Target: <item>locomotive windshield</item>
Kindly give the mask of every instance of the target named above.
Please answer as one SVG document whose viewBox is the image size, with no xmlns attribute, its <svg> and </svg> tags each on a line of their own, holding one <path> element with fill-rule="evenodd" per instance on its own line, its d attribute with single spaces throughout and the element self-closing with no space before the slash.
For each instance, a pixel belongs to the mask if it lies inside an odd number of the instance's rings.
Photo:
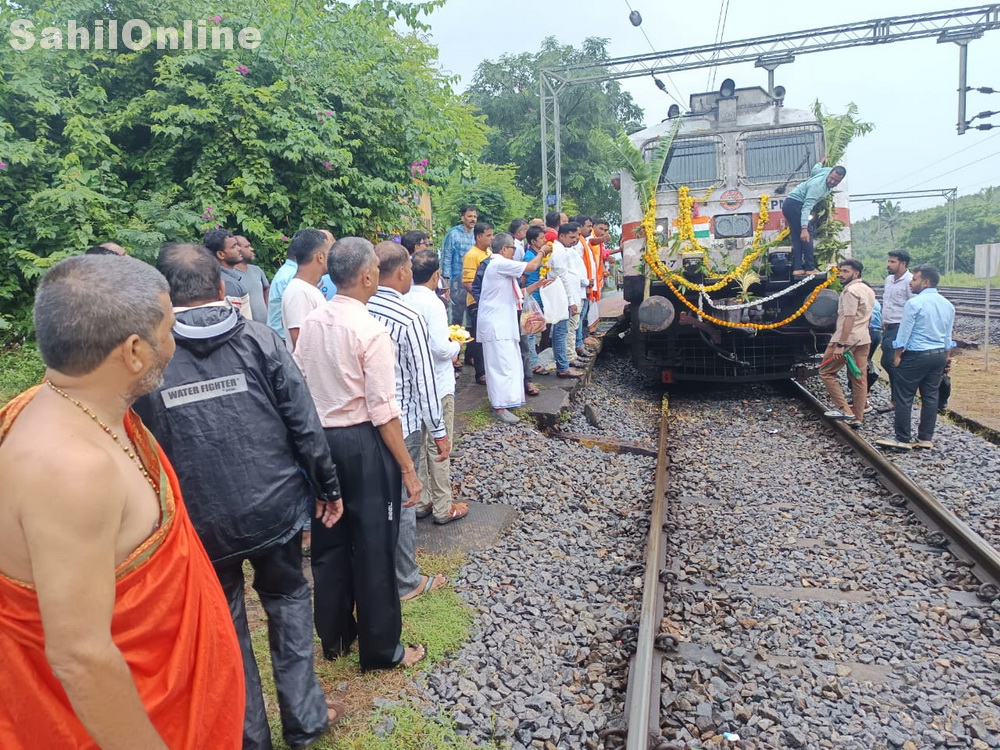
<svg viewBox="0 0 1000 750">
<path fill-rule="evenodd" d="M 743 176 L 748 183 L 755 184 L 789 181 L 796 182 L 808 178 L 812 166 L 818 159 L 816 151 L 816 133 L 812 131 L 787 131 L 779 133 L 757 134 L 747 136 L 743 141 L 744 163 Z"/>
<path fill-rule="evenodd" d="M 677 141 L 671 148 L 660 179 L 660 189 L 676 189 L 684 185 L 693 188 L 706 188 L 719 182 L 717 143 L 712 140 Z"/>
</svg>

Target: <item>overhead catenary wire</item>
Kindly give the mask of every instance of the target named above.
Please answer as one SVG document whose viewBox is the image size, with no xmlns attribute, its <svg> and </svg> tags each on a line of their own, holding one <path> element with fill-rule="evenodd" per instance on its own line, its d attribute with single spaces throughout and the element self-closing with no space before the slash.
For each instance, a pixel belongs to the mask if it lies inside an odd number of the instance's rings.
<svg viewBox="0 0 1000 750">
<path fill-rule="evenodd" d="M 723 39 L 727 22 L 730 0 L 720 0 L 719 14 L 714 42 L 715 45 L 719 45 Z M 706 91 L 712 91 L 715 87 L 715 82 L 718 69 L 718 64 L 714 64 L 710 67 L 706 82 Z M 712 57 L 713 64 L 718 60 L 719 53 L 717 50 Z"/>
<path fill-rule="evenodd" d="M 684 95 L 673 80 L 669 73 L 666 74 L 667 79 L 677 92 L 679 98 L 666 88 L 662 81 L 655 76 L 651 71 L 650 73 L 651 77 L 658 88 L 670 97 L 682 110 L 687 108 L 683 101 Z M 646 40 L 650 48 L 654 53 L 658 51 L 641 25 L 638 28 Z M 630 12 L 635 11 L 628 0 L 624 1 Z"/>
<path fill-rule="evenodd" d="M 979 147 L 984 143 L 1000 135 L 1000 133 L 997 133 L 951 153 L 933 162 L 925 164 L 917 169 L 902 176 L 894 179 L 880 187 L 877 192 L 884 192 L 886 188 L 924 171 L 963 152 Z"/>
<path fill-rule="evenodd" d="M 996 151 L 983 157 L 978 158 L 961 166 L 940 174 L 934 177 L 911 186 L 907 189 L 912 189 L 936 180 L 942 177 L 964 169 L 981 163 L 985 160 L 1000 155 L 1000 151 Z"/>
</svg>

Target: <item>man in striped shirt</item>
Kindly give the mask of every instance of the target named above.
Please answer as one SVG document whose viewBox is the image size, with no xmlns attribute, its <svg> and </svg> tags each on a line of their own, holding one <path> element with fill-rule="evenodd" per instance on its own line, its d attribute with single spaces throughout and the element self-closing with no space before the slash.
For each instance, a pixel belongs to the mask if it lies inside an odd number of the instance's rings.
<svg viewBox="0 0 1000 750">
<path fill-rule="evenodd" d="M 412 263 L 405 248 L 395 242 L 382 242 L 374 247 L 379 261 L 379 284 L 377 292 L 368 302 L 368 312 L 386 327 L 395 346 L 396 364 L 396 395 L 401 411 L 400 417 L 407 449 L 415 465 L 419 465 L 422 442 L 422 431 L 425 424 L 433 439 L 439 456 L 432 460 L 445 461 L 451 452 L 435 378 L 433 362 L 425 319 L 402 297 L 412 286 Z M 400 528 L 396 554 L 396 575 L 402 600 L 408 600 L 446 584 L 444 576 L 426 576 L 421 574 L 415 559 L 416 537 L 416 509 L 413 502 L 404 504 L 400 516 Z"/>
</svg>

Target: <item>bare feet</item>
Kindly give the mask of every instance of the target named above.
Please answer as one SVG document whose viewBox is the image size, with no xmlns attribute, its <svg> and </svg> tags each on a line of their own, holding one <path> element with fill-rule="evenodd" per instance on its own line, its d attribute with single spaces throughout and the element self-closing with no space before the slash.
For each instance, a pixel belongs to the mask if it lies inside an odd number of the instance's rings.
<svg viewBox="0 0 1000 750">
<path fill-rule="evenodd" d="M 425 658 L 427 654 L 427 650 L 425 646 L 420 644 L 413 644 L 404 648 L 404 655 L 399 665 L 405 668 L 409 668 L 415 665 Z"/>
</svg>

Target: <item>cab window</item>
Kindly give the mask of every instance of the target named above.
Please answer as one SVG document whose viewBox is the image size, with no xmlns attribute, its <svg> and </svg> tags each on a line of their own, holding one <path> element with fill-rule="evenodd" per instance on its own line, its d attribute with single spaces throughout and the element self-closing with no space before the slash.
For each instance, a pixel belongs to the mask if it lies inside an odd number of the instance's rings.
<svg viewBox="0 0 1000 750">
<path fill-rule="evenodd" d="M 806 131 L 799 132 L 768 134 L 748 136 L 744 142 L 744 178 L 751 183 L 780 182 L 788 181 L 797 182 L 809 177 L 812 166 L 817 162 L 815 133 Z"/>
<path fill-rule="evenodd" d="M 660 178 L 660 189 L 676 189 L 685 185 L 692 188 L 702 188 L 712 186 L 718 182 L 718 163 L 717 142 L 709 140 L 676 142 L 671 148 Z"/>
</svg>

